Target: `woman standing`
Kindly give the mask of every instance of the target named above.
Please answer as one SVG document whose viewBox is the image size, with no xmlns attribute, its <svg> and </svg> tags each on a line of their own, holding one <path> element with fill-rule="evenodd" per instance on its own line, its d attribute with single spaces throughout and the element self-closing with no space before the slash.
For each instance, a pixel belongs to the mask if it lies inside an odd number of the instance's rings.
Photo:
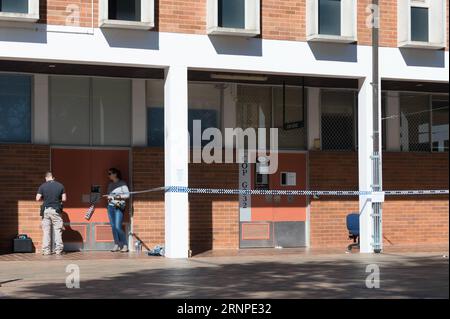
<svg viewBox="0 0 450 319">
<path fill-rule="evenodd" d="M 108 195 L 108 205 L 107 207 L 108 215 L 112 229 L 113 236 L 115 244 L 114 248 L 110 251 L 115 252 L 128 252 L 128 247 L 126 234 L 122 228 L 123 217 L 126 204 L 125 200 L 129 198 L 129 190 L 125 181 L 121 180 L 121 172 L 115 168 L 110 168 L 108 171 L 108 176 L 110 180 L 107 191 Z"/>
</svg>

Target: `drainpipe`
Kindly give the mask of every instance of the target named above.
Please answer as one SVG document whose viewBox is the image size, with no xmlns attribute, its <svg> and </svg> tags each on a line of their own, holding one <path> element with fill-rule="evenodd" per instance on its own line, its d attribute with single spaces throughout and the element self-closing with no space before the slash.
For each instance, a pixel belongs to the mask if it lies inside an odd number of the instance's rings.
<svg viewBox="0 0 450 319">
<path fill-rule="evenodd" d="M 379 29 L 380 17 L 379 0 L 372 0 L 372 5 L 374 18 L 372 25 L 372 73 L 373 105 L 373 150 L 372 161 L 373 165 L 372 178 L 372 192 L 377 193 L 382 193 L 382 163 L 381 128 L 381 106 L 380 102 L 381 92 L 381 83 L 379 73 Z M 372 196 L 373 220 L 373 247 L 375 253 L 380 253 L 382 250 L 382 203 L 384 200 L 384 196 Z"/>
</svg>

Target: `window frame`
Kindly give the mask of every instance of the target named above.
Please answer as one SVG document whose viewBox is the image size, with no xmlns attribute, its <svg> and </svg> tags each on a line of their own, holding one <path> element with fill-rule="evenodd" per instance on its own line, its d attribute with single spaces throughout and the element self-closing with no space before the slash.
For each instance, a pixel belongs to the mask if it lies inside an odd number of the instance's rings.
<svg viewBox="0 0 450 319">
<path fill-rule="evenodd" d="M 447 4 L 445 0 L 397 0 L 397 17 L 398 47 L 405 48 L 438 49 L 442 49 L 446 47 L 447 37 L 447 25 L 446 16 Z M 416 41 L 412 40 L 412 7 L 428 8 L 428 41 Z"/>
<path fill-rule="evenodd" d="M 245 0 L 245 28 L 239 28 L 219 27 L 219 9 L 218 0 L 207 0 L 207 34 L 212 35 L 227 35 L 232 36 L 253 37 L 257 36 L 261 34 L 261 29 L 260 25 L 261 21 L 261 0 Z"/>
<path fill-rule="evenodd" d="M 155 27 L 155 17 L 154 0 L 140 0 L 141 6 L 141 21 L 137 21 L 119 20 L 109 19 L 109 0 L 100 0 L 99 7 L 99 28 L 109 28 L 130 29 L 145 30 L 149 30 Z"/>
<path fill-rule="evenodd" d="M 0 21 L 4 21 L 21 22 L 35 23 L 39 20 L 40 16 L 39 7 L 39 0 L 28 0 L 28 13 L 5 12 L 0 12 Z"/>
<path fill-rule="evenodd" d="M 337 35 L 319 34 L 319 0 L 306 0 L 306 40 L 312 42 L 323 42 L 346 43 L 353 43 L 357 42 L 357 0 L 341 0 L 340 21 L 341 19 L 341 34 Z"/>
</svg>

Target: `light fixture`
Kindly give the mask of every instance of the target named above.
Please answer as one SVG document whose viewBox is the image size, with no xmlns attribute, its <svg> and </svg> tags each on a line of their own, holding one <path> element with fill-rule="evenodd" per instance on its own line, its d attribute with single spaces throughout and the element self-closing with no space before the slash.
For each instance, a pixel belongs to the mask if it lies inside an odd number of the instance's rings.
<svg viewBox="0 0 450 319">
<path fill-rule="evenodd" d="M 216 74 L 214 73 L 210 75 L 211 79 L 231 80 L 253 81 L 267 81 L 269 77 L 262 75 L 250 75 L 230 74 Z"/>
<path fill-rule="evenodd" d="M 51 64 L 50 63 L 49 68 L 54 68 L 57 66 L 53 64 Z"/>
</svg>

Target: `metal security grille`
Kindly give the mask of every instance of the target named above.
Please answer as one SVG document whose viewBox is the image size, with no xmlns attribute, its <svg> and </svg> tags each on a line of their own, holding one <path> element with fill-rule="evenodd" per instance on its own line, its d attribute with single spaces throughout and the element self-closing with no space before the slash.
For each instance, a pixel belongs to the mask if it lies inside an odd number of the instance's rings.
<svg viewBox="0 0 450 319">
<path fill-rule="evenodd" d="M 355 126 L 356 122 L 355 117 L 355 106 L 356 100 L 355 93 L 350 91 L 322 91 L 321 96 L 321 130 L 322 150 L 353 150 L 355 147 Z"/>
</svg>

